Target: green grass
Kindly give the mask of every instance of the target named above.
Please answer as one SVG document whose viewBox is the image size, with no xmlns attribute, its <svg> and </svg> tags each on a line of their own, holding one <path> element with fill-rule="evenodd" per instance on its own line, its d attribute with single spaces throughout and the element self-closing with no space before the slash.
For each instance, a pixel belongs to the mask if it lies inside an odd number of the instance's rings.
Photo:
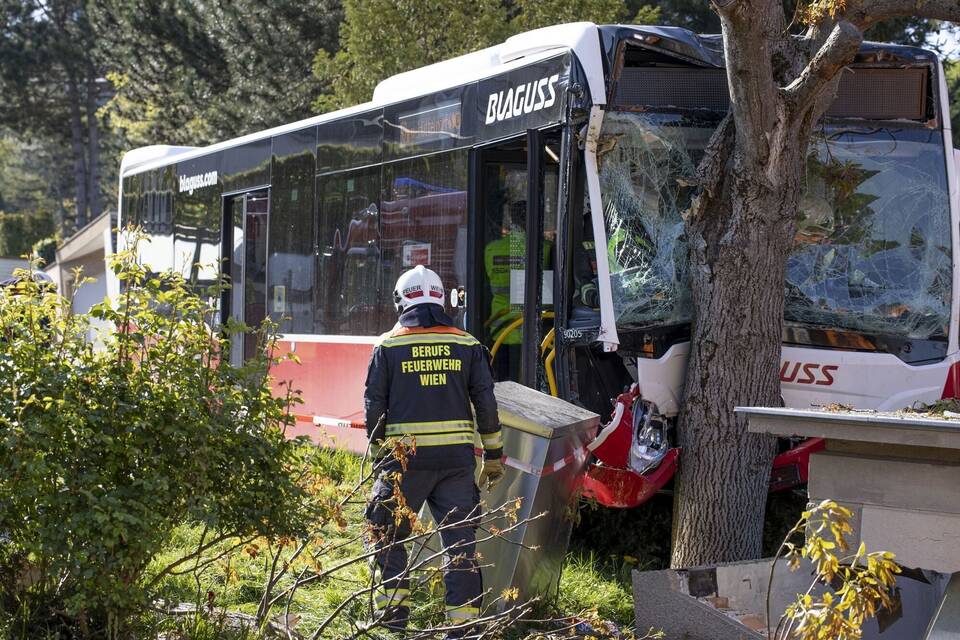
<svg viewBox="0 0 960 640">
<path fill-rule="evenodd" d="M 250 614 L 256 613 L 271 556 L 264 541 L 255 541 L 259 548 L 250 545 L 236 549 L 202 569 L 196 576 L 191 573 L 166 577 L 162 583 L 160 596 L 167 604 L 190 603 L 204 608 L 210 602 L 214 608 Z M 594 610 L 602 618 L 611 620 L 622 626 L 630 626 L 633 616 L 629 572 L 636 564 L 629 558 L 620 560 L 585 551 L 579 543 L 568 557 L 563 570 L 557 602 L 550 608 L 568 615 L 585 610 Z M 369 567 L 365 561 L 348 566 L 326 580 L 301 587 L 290 606 L 290 613 L 300 617 L 296 630 L 309 637 L 317 627 L 351 592 L 370 584 Z M 329 567 L 338 561 L 357 556 L 363 552 L 361 543 L 350 539 L 362 530 L 365 491 L 355 503 L 349 504 L 344 514 L 346 527 L 328 526 L 320 533 L 325 545 L 345 545 L 320 559 L 323 567 Z M 258 635 L 254 631 L 225 629 L 222 624 L 205 616 L 186 616 L 174 622 L 167 620 L 162 623 L 172 638 L 187 640 L 254 640 Z M 343 452 L 325 451 L 320 454 L 320 461 L 325 473 L 341 488 L 355 484 L 360 474 L 359 459 Z M 151 568 L 155 572 L 194 550 L 200 541 L 202 529 L 198 527 L 180 527 L 162 555 L 155 560 Z M 443 617 L 438 601 L 439 592 L 414 594 L 414 613 L 438 621 Z M 351 628 L 348 618 L 362 620 L 365 616 L 364 604 L 358 603 L 322 634 L 325 639 L 346 636 Z M 285 610 L 281 606 L 272 612 L 272 616 L 281 617 Z M 283 588 L 292 582 L 288 577 L 279 587 Z M 227 547 L 221 547 L 211 555 L 227 551 Z M 192 568 L 192 562 L 182 568 Z"/>
<path fill-rule="evenodd" d="M 187 573 L 164 578 L 159 595 L 167 604 L 188 603 L 205 607 L 211 602 L 214 608 L 250 614 L 256 613 L 272 558 L 271 550 L 265 540 L 256 540 L 226 554 L 230 547 L 225 544 L 205 556 L 225 555 L 199 571 L 197 575 Z M 370 583 L 369 569 L 365 560 L 346 567 L 327 579 L 299 588 L 290 606 L 290 614 L 300 617 L 297 628 L 301 633 L 310 634 L 344 599 L 346 595 Z M 363 553 L 362 543 L 353 539 L 362 530 L 363 508 L 362 497 L 355 502 L 347 505 L 344 514 L 347 526 L 342 528 L 333 523 L 315 533 L 321 545 L 338 549 L 319 558 L 319 567 L 324 568 Z M 320 463 L 326 475 L 334 480 L 339 488 L 352 486 L 358 481 L 360 473 L 359 458 L 341 451 L 323 451 L 320 456 Z M 155 572 L 196 549 L 201 539 L 202 527 L 180 527 L 163 554 L 155 559 L 151 569 Z M 200 619 L 195 629 L 181 629 L 182 637 L 192 640 L 206 640 L 210 638 L 245 640 L 246 635 L 234 633 L 210 634 L 216 630 L 210 621 Z M 325 637 L 336 637 L 347 632 L 349 624 L 344 618 L 325 632 Z M 302 555 L 297 569 L 315 566 Z M 293 583 L 292 574 L 277 586 L 281 590 Z M 272 611 L 272 618 L 285 615 L 282 604 Z M 359 604 L 347 613 L 362 618 Z M 192 569 L 193 563 L 188 563 L 183 569 Z"/>
<path fill-rule="evenodd" d="M 595 610 L 602 619 L 613 621 L 623 628 L 632 626 L 634 616 L 632 590 L 630 582 L 630 571 L 636 566 L 628 560 L 620 563 L 612 561 L 602 562 L 595 553 L 568 553 L 563 569 L 557 606 L 561 612 L 572 613 L 584 610 Z"/>
</svg>

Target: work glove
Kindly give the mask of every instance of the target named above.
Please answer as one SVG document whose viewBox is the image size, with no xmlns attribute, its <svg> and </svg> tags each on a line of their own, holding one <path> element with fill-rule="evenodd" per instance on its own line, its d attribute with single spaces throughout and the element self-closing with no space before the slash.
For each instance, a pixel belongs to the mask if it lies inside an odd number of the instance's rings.
<svg viewBox="0 0 960 640">
<path fill-rule="evenodd" d="M 505 470 L 502 462 L 498 459 L 485 459 L 482 466 L 478 483 L 480 487 L 489 491 L 493 489 L 503 478 L 505 474 Z"/>
<path fill-rule="evenodd" d="M 371 458 L 375 463 L 380 461 L 382 448 L 383 443 L 385 439 L 385 426 L 386 414 L 382 414 L 373 429 L 368 431 L 368 445 Z"/>
</svg>

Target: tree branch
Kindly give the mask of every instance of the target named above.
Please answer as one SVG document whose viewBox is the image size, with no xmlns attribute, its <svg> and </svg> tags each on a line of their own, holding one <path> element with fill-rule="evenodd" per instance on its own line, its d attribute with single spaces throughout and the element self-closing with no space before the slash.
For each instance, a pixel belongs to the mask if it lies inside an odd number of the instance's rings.
<svg viewBox="0 0 960 640">
<path fill-rule="evenodd" d="M 191 553 L 182 557 L 168 565 L 152 578 L 147 586 L 147 590 L 151 589 L 163 579 L 167 575 L 173 572 L 176 568 L 185 563 L 201 556 L 205 551 L 226 540 L 232 538 L 239 537 L 239 534 L 235 532 L 228 532 L 220 535 L 205 543 L 202 540 L 197 549 Z"/>
<path fill-rule="evenodd" d="M 412 543 L 425 541 L 447 530 L 467 526 L 472 526 L 487 532 L 485 525 L 495 522 L 509 512 L 508 508 L 515 502 L 510 499 L 494 510 L 483 512 L 476 510 L 465 519 L 448 522 L 444 519 L 433 528 L 419 533 L 411 533 L 408 537 L 383 542 L 379 548 L 371 548 L 358 555 L 349 557 L 320 571 L 298 577 L 291 586 L 278 593 L 270 600 L 269 605 L 273 605 L 300 587 L 323 579 L 334 574 L 350 565 L 366 561 L 390 548 L 409 545 Z M 544 512 L 516 521 L 494 533 L 476 537 L 476 544 L 495 538 L 501 539 L 512 544 L 521 544 L 504 537 L 504 534 L 510 533 L 529 523 L 547 515 Z M 429 555 L 425 560 L 430 561 L 454 549 L 458 545 L 452 545 L 443 548 L 440 552 Z"/>
<path fill-rule="evenodd" d="M 956 0 L 864 0 L 851 4 L 843 16 L 863 31 L 880 22 L 893 18 L 910 16 L 927 19 L 960 22 L 960 2 Z"/>
<path fill-rule="evenodd" d="M 684 215 L 688 222 L 700 219 L 709 208 L 711 203 L 719 196 L 722 189 L 722 185 L 730 155 L 735 131 L 733 116 L 728 113 L 711 136 L 696 174 L 696 184 L 698 191 Z"/>
<path fill-rule="evenodd" d="M 826 40 L 797 78 L 789 85 L 782 90 L 783 95 L 795 115 L 802 115 L 815 104 L 823 91 L 842 69 L 853 60 L 863 40 L 863 32 L 847 19 L 837 21 Z"/>
</svg>

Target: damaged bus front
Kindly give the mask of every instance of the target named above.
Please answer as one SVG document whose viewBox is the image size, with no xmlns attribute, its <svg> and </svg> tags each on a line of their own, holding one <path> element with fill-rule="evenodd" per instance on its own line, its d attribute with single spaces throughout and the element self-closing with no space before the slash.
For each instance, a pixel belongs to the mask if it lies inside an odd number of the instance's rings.
<svg viewBox="0 0 960 640">
<path fill-rule="evenodd" d="M 793 408 L 840 403 L 862 408 L 889 410 L 957 395 L 954 256 L 957 228 L 953 156 L 942 70 L 934 54 L 917 48 L 867 44 L 843 75 L 835 101 L 816 128 L 809 154 L 796 234 L 788 260 L 781 377 L 784 402 Z M 588 204 L 602 207 L 602 241 L 585 242 L 609 271 L 609 278 L 597 277 L 598 293 L 592 296 L 593 280 L 582 277 L 572 318 L 611 314 L 616 330 L 617 358 L 595 355 L 591 364 L 604 370 L 595 384 L 637 381 L 643 396 L 669 424 L 679 411 L 689 343 L 691 311 L 683 214 L 693 196 L 694 173 L 712 133 L 729 107 L 720 38 L 667 28 L 610 28 L 601 28 L 611 73 L 609 96 L 596 142 L 598 196 Z M 775 483 L 785 487 L 805 479 L 805 469 L 783 469 Z M 673 434 L 659 434 L 668 444 Z"/>
<path fill-rule="evenodd" d="M 605 26 L 576 22 L 518 34 L 501 44 L 394 76 L 379 84 L 371 102 L 200 148 L 147 147 L 125 155 L 119 188 L 120 225 L 139 224 L 149 237 L 137 249 L 152 271 L 176 270 L 199 285 L 229 275 L 234 287 L 221 303 L 222 316 L 254 327 L 269 316 L 281 329 L 277 354 L 297 353 L 271 371 L 304 393 L 293 432 L 361 450 L 367 446 L 363 422 L 363 383 L 373 345 L 396 321 L 389 288 L 401 272 L 421 263 L 439 273 L 446 291 L 445 311 L 491 349 L 498 381 L 515 381 L 614 418 L 589 448 L 603 462 L 591 474 L 622 473 L 634 490 L 601 499 L 607 504 L 637 505 L 671 477 L 671 424 L 680 410 L 690 333 L 691 309 L 683 212 L 691 199 L 694 173 L 712 133 L 730 106 L 720 40 L 676 28 Z M 956 197 L 943 72 L 931 53 L 908 47 L 864 45 L 855 63 L 843 74 L 837 99 L 814 133 L 795 241 L 788 263 L 782 376 L 784 400 L 792 407 L 837 403 L 890 410 L 960 393 L 956 330 Z M 779 460 L 774 487 L 803 481 L 806 444 Z M 233 358 L 249 357 L 257 345 L 237 342 Z M 604 476 L 595 492 L 627 484 Z"/>
</svg>

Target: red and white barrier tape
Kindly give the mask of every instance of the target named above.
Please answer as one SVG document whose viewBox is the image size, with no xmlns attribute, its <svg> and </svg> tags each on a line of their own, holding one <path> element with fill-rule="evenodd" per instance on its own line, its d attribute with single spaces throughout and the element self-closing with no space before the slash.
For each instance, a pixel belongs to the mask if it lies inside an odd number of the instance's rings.
<svg viewBox="0 0 960 640">
<path fill-rule="evenodd" d="M 588 454 L 586 446 L 580 446 L 571 453 L 551 464 L 538 468 L 530 464 L 514 458 L 505 455 L 501 457 L 501 461 L 507 466 L 517 469 L 527 474 L 539 477 L 547 476 L 557 472 L 575 461 L 582 462 L 586 460 Z M 475 448 L 475 453 L 479 456 L 483 456 L 484 452 L 483 449 Z"/>
<path fill-rule="evenodd" d="M 508 456 L 502 456 L 501 461 L 507 466 L 512 467 L 530 475 L 541 477 L 547 476 L 557 472 L 575 461 L 581 462 L 585 461 L 589 454 L 587 445 L 582 445 L 569 454 L 551 464 L 538 468 L 530 464 Z M 363 429 L 364 425 L 360 422 L 355 422 L 348 419 L 314 415 L 310 416 L 296 415 L 297 421 L 311 422 L 316 426 Z M 485 451 L 480 448 L 475 448 L 475 455 L 482 457 Z"/>
</svg>

